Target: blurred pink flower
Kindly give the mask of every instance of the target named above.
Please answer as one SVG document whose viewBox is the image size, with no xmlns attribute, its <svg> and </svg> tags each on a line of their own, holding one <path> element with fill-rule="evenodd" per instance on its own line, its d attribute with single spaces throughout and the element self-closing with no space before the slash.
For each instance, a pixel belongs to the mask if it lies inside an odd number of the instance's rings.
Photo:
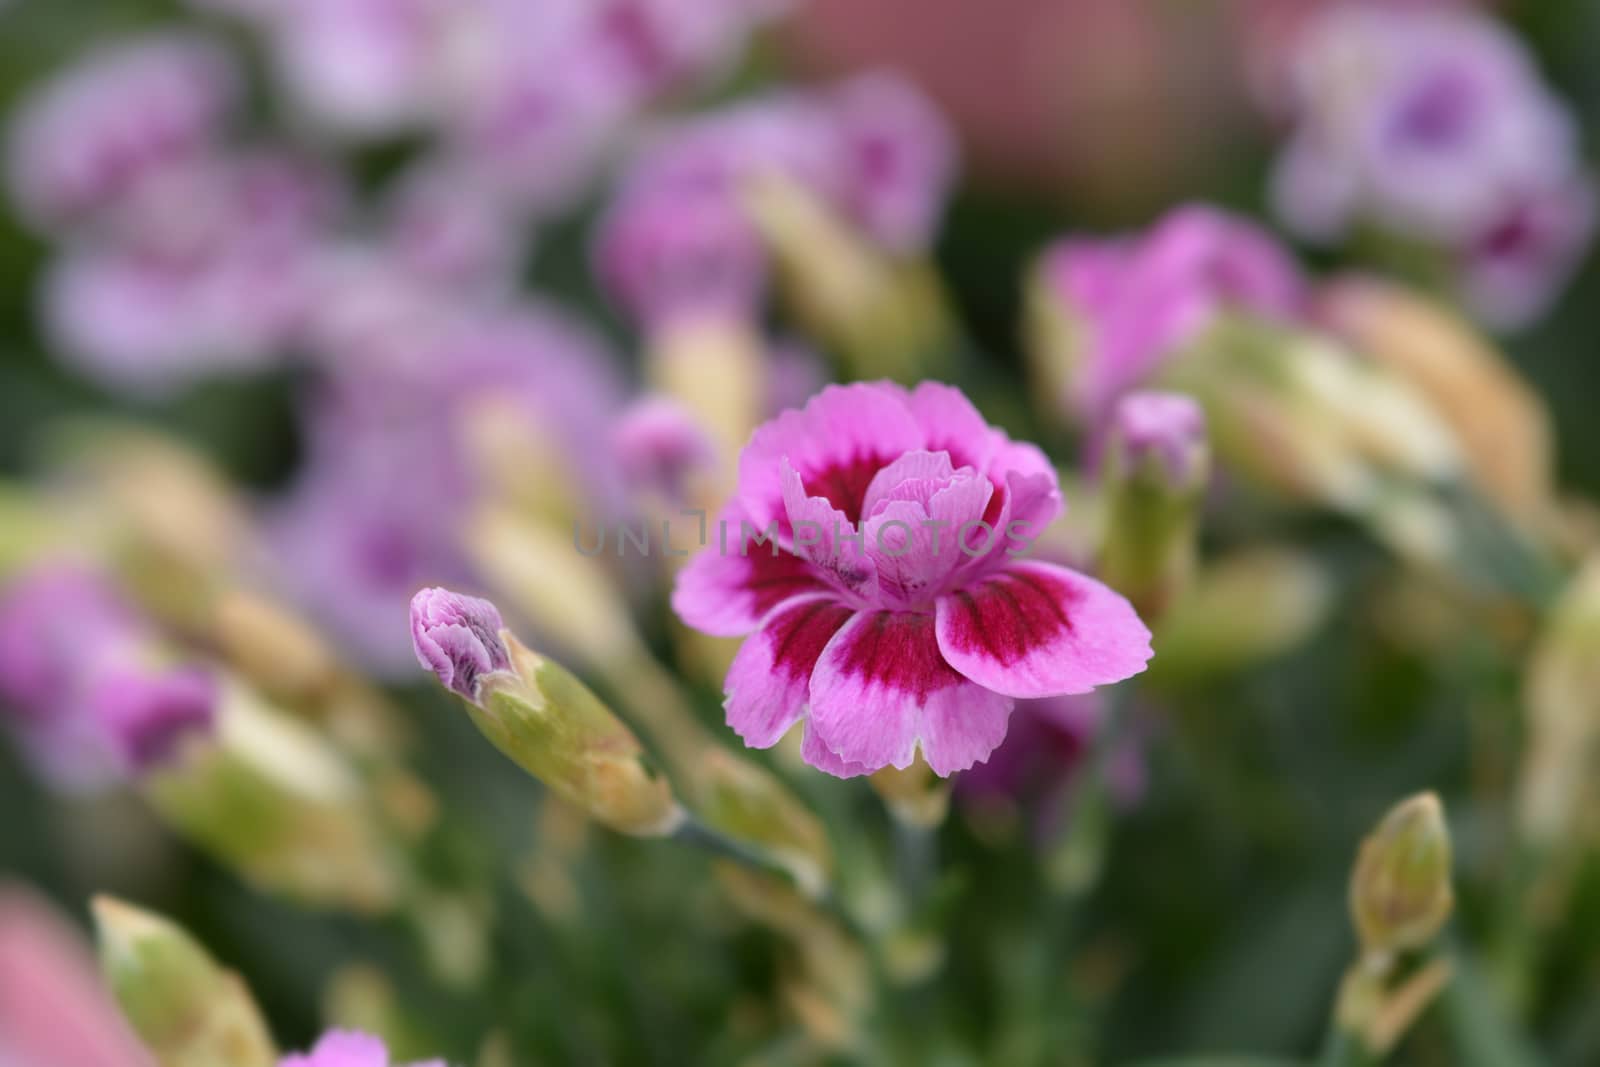
<svg viewBox="0 0 1600 1067">
<path fill-rule="evenodd" d="M 290 1055 L 280 1061 L 279 1067 L 391 1067 L 390 1057 L 382 1041 L 368 1035 L 347 1031 L 333 1031 L 324 1036 L 310 1053 Z M 410 1067 L 446 1067 L 440 1059 L 410 1065 Z"/>
<path fill-rule="evenodd" d="M 1086 692 L 1141 672 L 1150 655 L 1149 634 L 1125 599 L 1098 582 L 1064 567 L 1015 558 L 1062 509 L 1055 473 L 1042 453 L 991 428 L 958 390 L 931 382 L 909 391 L 886 382 L 827 388 L 806 405 L 761 427 L 741 454 L 737 494 L 722 515 L 723 528 L 680 574 L 672 605 L 689 626 L 722 636 L 747 635 L 726 680 L 728 724 L 752 747 L 768 747 L 805 718 L 804 756 L 817 768 L 842 777 L 909 765 L 919 749 L 936 774 L 948 775 L 984 760 L 1002 742 L 1014 699 Z"/>
<path fill-rule="evenodd" d="M 104 577 L 73 565 L 45 564 L 12 578 L 0 591 L 0 696 L 12 711 L 9 724 L 40 772 L 63 789 L 94 789 L 163 763 L 186 734 L 209 729 L 218 693 L 211 674 L 195 666 L 165 665 L 156 657 L 151 628 Z"/>
<path fill-rule="evenodd" d="M 711 312 L 749 316 L 758 312 L 766 278 L 765 253 L 741 202 L 745 185 L 759 176 L 776 176 L 798 184 L 890 251 L 909 255 L 926 251 L 934 237 L 955 173 L 952 137 L 933 108 L 907 84 L 886 74 L 853 79 L 829 90 L 783 91 L 660 128 L 648 138 L 627 170 L 596 239 L 596 267 L 615 299 L 649 328 L 676 315 Z"/>
<path fill-rule="evenodd" d="M 40 230 L 83 221 L 119 204 L 149 178 L 171 166 L 190 164 L 210 149 L 239 92 L 239 76 L 228 54 L 208 38 L 187 34 L 172 34 L 110 44 L 90 53 L 31 92 L 11 120 L 6 155 L 11 192 L 21 215 Z"/>
<path fill-rule="evenodd" d="M 666 396 L 651 395 L 634 402 L 620 416 L 613 431 L 613 442 L 622 476 L 631 491 L 655 493 L 667 501 L 676 503 L 688 500 L 689 481 L 696 475 L 715 469 L 716 450 L 707 433 L 679 403 Z"/>
<path fill-rule="evenodd" d="M 1110 416 L 1115 399 L 1144 382 L 1223 311 L 1240 310 L 1286 319 L 1300 315 L 1306 285 L 1294 260 L 1269 233 L 1248 220 L 1206 206 L 1192 205 L 1173 210 L 1142 233 L 1118 238 L 1064 238 L 1045 253 L 1042 284 L 1081 329 L 1085 350 L 1078 358 L 1065 404 L 1088 424 L 1097 426 Z"/>
<path fill-rule="evenodd" d="M 0 1062 L 10 1067 L 154 1067 L 154 1059 L 140 1047 L 105 988 L 84 939 L 45 902 L 27 889 L 0 884 Z"/>
</svg>

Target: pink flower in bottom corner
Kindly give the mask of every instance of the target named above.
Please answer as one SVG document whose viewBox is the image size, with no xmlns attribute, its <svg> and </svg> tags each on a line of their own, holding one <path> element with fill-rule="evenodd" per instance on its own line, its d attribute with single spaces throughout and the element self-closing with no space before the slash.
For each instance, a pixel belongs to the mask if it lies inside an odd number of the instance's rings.
<svg viewBox="0 0 1600 1067">
<path fill-rule="evenodd" d="M 728 723 L 751 747 L 771 747 L 796 723 L 805 719 L 803 755 L 814 766 L 842 778 L 910 764 L 919 749 L 936 774 L 949 775 L 985 760 L 1004 738 L 1015 699 L 1082 693 L 1141 672 L 1151 656 L 1150 634 L 1126 600 L 1103 584 L 1067 568 L 1023 558 L 1026 548 L 1062 508 L 1056 475 L 1043 454 L 989 426 L 959 390 L 933 382 L 908 390 L 885 382 L 825 388 L 800 411 L 790 411 L 758 430 L 740 457 L 737 492 L 701 552 L 680 574 L 673 607 L 690 626 L 718 636 L 750 635 L 733 661 L 725 684 Z"/>
<path fill-rule="evenodd" d="M 391 1067 L 388 1051 L 381 1040 L 361 1033 L 346 1031 L 335 1031 L 324 1035 L 310 1053 L 291 1055 L 281 1060 L 278 1067 Z M 426 1062 L 413 1064 L 409 1067 L 445 1067 L 443 1060 L 431 1060 Z"/>
</svg>

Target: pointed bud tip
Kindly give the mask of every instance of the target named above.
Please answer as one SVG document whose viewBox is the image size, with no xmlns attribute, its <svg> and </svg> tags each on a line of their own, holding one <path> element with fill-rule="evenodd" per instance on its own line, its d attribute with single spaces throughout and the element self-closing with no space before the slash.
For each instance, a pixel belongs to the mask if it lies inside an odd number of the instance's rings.
<svg viewBox="0 0 1600 1067">
<path fill-rule="evenodd" d="M 1388 952 L 1410 951 L 1428 943 L 1448 919 L 1453 907 L 1451 843 L 1442 803 L 1436 794 L 1427 791 L 1406 800 L 1392 808 L 1361 846 L 1351 884 L 1351 910 L 1363 943 L 1369 950 Z"/>
<path fill-rule="evenodd" d="M 410 618 L 414 650 L 421 665 L 434 672 L 445 687 L 469 700 L 476 700 L 478 681 L 483 674 L 511 669 L 510 654 L 501 633 L 503 622 L 499 612 L 490 601 L 431 586 L 419 591 L 411 601 Z"/>
<path fill-rule="evenodd" d="M 117 898 L 102 893 L 91 897 L 90 910 L 98 935 L 103 943 L 128 942 L 161 931 L 165 926 L 164 921 L 155 916 Z"/>
</svg>

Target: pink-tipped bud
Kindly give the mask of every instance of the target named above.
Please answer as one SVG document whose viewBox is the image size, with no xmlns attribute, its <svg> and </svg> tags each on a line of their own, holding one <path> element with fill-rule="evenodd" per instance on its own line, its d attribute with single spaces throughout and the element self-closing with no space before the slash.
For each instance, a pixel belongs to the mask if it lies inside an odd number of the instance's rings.
<svg viewBox="0 0 1600 1067">
<path fill-rule="evenodd" d="M 411 629 L 414 649 L 420 663 L 437 675 L 444 686 L 469 700 L 475 700 L 478 681 L 483 674 L 511 669 L 509 651 L 499 635 L 504 626 L 499 612 L 489 601 L 434 587 L 420 590 L 411 601 Z"/>
<path fill-rule="evenodd" d="M 1148 469 L 1161 478 L 1168 487 L 1182 492 L 1203 487 L 1209 473 L 1209 452 L 1204 411 L 1194 399 L 1184 394 L 1146 391 L 1131 394 L 1121 400 L 1115 410 L 1112 428 L 1112 445 L 1114 460 L 1127 474 Z"/>
</svg>

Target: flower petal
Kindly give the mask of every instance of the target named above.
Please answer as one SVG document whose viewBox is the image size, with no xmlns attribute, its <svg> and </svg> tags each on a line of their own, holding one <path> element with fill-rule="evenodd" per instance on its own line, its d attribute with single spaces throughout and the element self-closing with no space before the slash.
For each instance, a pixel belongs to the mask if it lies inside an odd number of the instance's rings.
<svg viewBox="0 0 1600 1067">
<path fill-rule="evenodd" d="M 808 495 L 799 473 L 786 459 L 782 461 L 784 502 L 795 552 L 810 562 L 842 591 L 865 598 L 875 595 L 876 580 L 874 568 L 855 525 L 847 515 L 821 496 Z"/>
<path fill-rule="evenodd" d="M 804 760 L 813 767 L 837 778 L 851 778 L 871 773 L 872 769 L 863 764 L 844 760 L 828 746 L 812 723 L 808 721 L 805 726 L 801 753 Z"/>
<path fill-rule="evenodd" d="M 888 766 L 909 767 L 920 739 L 928 763 L 939 774 L 950 774 L 986 757 L 1002 737 L 1012 700 L 968 682 L 941 658 L 930 615 L 881 611 L 858 613 L 837 632 L 824 649 L 810 683 L 811 708 L 807 739 L 823 746 L 842 763 L 859 765 L 866 774 Z"/>
<path fill-rule="evenodd" d="M 907 452 L 877 472 L 865 491 L 862 506 L 863 517 L 870 517 L 886 503 L 896 500 L 912 500 L 925 504 L 933 492 L 950 480 L 955 472 L 948 452 L 918 451 Z"/>
<path fill-rule="evenodd" d="M 739 457 L 738 498 L 759 526 L 784 516 L 783 460 L 787 459 L 799 473 L 809 495 L 821 496 L 855 522 L 865 489 L 878 470 L 906 452 L 923 447 L 924 435 L 907 405 L 905 390 L 884 381 L 827 387 L 798 411 L 789 411 L 758 429 Z"/>
<path fill-rule="evenodd" d="M 820 576 L 808 562 L 789 552 L 742 537 L 738 512 L 725 513 L 716 536 L 679 572 L 672 596 L 673 609 L 687 625 L 714 636 L 738 636 L 755 631 L 771 608 L 797 595 L 827 589 Z"/>
<path fill-rule="evenodd" d="M 910 394 L 909 406 L 924 436 L 925 443 L 921 447 L 931 451 L 946 451 L 955 467 L 972 466 L 981 471 L 987 468 L 997 446 L 1005 440 L 1004 435 L 991 428 L 966 396 L 956 387 L 936 382 L 923 382 Z"/>
<path fill-rule="evenodd" d="M 983 548 L 987 534 L 968 524 L 981 520 L 993 492 L 991 483 L 966 468 L 929 496 L 925 506 L 911 500 L 891 501 L 882 506 L 878 514 L 862 523 L 867 554 L 875 566 L 880 597 L 887 606 L 908 606 L 926 602 L 949 577 L 971 561 L 975 552 Z M 962 550 L 962 542 L 972 545 L 972 551 Z"/>
<path fill-rule="evenodd" d="M 1005 570 L 970 587 L 939 598 L 936 604 L 936 627 L 939 649 L 950 666 L 981 686 L 1015 697 L 1036 697 L 1087 692 L 1097 686 L 1117 682 L 1143 670 L 1151 655 L 1150 634 L 1127 600 L 1103 584 L 1069 569 L 1049 564 L 1019 561 L 1008 564 Z"/>
<path fill-rule="evenodd" d="M 811 674 L 826 644 L 854 613 L 828 594 L 800 596 L 784 603 L 765 620 L 760 629 L 746 640 L 735 657 L 727 674 L 725 707 L 729 726 L 750 746 L 763 749 L 775 744 L 806 711 Z"/>
</svg>

